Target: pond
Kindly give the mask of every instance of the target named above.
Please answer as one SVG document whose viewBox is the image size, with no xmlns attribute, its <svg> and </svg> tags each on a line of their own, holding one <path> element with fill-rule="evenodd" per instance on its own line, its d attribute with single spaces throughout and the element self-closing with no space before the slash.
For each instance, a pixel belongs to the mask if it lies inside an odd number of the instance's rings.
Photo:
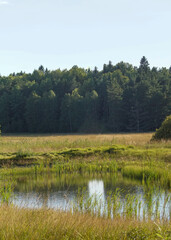
<svg viewBox="0 0 171 240">
<path fill-rule="evenodd" d="M 96 215 L 113 217 L 116 216 L 132 216 L 141 219 L 153 219 L 157 218 L 164 219 L 171 219 L 171 191 L 167 188 L 162 188 L 159 182 L 151 182 L 143 183 L 140 181 L 125 178 L 120 174 L 111 174 L 108 173 L 104 174 L 96 174 L 92 175 L 88 174 L 48 174 L 16 177 L 14 190 L 11 200 L 14 205 L 27 208 L 39 208 L 43 207 L 68 211 L 74 211 L 89 212 Z"/>
</svg>

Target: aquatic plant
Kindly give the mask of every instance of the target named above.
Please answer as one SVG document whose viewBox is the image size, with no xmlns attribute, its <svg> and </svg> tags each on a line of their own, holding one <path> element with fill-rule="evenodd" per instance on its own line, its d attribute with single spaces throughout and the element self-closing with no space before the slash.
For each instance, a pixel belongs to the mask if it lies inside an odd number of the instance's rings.
<svg viewBox="0 0 171 240">
<path fill-rule="evenodd" d="M 10 204 L 12 195 L 13 195 L 14 185 L 14 179 L 4 179 L 0 181 L 0 198 L 1 204 L 8 204 L 6 205 Z"/>
</svg>

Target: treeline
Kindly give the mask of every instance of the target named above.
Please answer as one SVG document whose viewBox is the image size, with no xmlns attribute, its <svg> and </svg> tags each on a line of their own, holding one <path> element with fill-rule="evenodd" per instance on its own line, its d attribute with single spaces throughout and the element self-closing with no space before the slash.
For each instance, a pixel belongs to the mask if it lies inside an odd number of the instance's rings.
<svg viewBox="0 0 171 240">
<path fill-rule="evenodd" d="M 95 66 L 95 70 L 85 69 L 74 66 L 69 70 L 60 70 L 50 71 L 41 66 L 32 73 L 28 74 L 22 72 L 0 77 L 0 123 L 2 132 L 18 133 L 21 132 L 40 133 L 85 132 L 137 132 L 152 131 L 159 127 L 166 116 L 171 114 L 171 69 L 164 68 L 158 69 L 154 67 L 150 68 L 147 59 L 143 57 L 138 68 L 127 63 L 121 62 L 114 66 L 111 62 L 104 64 L 102 72 L 98 70 Z"/>
</svg>

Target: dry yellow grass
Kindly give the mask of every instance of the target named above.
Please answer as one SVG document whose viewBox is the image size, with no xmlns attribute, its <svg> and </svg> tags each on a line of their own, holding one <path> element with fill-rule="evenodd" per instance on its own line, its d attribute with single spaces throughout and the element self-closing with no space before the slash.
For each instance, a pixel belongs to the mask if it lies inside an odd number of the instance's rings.
<svg viewBox="0 0 171 240">
<path fill-rule="evenodd" d="M 55 151 L 59 149 L 67 148 L 82 147 L 109 146 L 113 144 L 121 144 L 139 146 L 143 146 L 149 143 L 153 133 L 138 133 L 136 134 L 99 134 L 77 135 L 8 135 L 0 137 L 0 152 L 15 152 L 19 151 L 44 152 Z"/>
<path fill-rule="evenodd" d="M 168 222 L 163 224 L 150 222 L 140 222 L 136 220 L 132 219 L 125 219 L 117 218 L 113 220 L 95 217 L 85 214 L 84 215 L 67 213 L 45 209 L 35 210 L 22 209 L 18 209 L 13 207 L 6 207 L 0 206 L 0 239 L 8 240 L 19 239 L 23 240 L 25 239 L 40 240 L 51 239 L 51 240 L 64 239 L 121 239 L 170 239 L 171 227 Z"/>
</svg>

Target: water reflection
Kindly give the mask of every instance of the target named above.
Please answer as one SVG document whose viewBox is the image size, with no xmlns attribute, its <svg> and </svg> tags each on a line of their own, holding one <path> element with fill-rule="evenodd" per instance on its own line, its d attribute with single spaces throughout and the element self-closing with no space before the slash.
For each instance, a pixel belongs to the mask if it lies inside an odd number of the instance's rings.
<svg viewBox="0 0 171 240">
<path fill-rule="evenodd" d="M 20 207 L 33 208 L 39 208 L 43 207 L 66 210 L 73 209 L 74 206 L 79 206 L 78 197 L 80 190 L 82 191 L 83 203 L 82 209 L 87 209 L 87 204 L 90 204 L 89 198 L 93 204 L 96 200 L 96 209 L 100 208 L 100 214 L 104 213 L 113 215 L 117 213 L 121 214 L 125 214 L 125 210 L 129 213 L 133 212 L 133 213 L 140 218 L 147 216 L 154 217 L 154 215 L 160 217 L 164 216 L 168 219 L 170 219 L 171 213 L 171 203 L 170 199 L 171 195 L 168 189 L 162 189 L 159 187 L 142 185 L 141 182 L 125 179 L 120 175 L 116 176 L 108 175 L 104 176 L 98 175 L 66 175 L 50 175 L 31 177 L 24 177 L 16 179 L 16 185 L 14 191 L 13 204 Z"/>
<path fill-rule="evenodd" d="M 96 198 L 100 201 L 104 201 L 105 199 L 105 195 L 104 184 L 103 180 L 92 180 L 88 182 L 88 189 L 89 197 L 94 198 Z"/>
</svg>

